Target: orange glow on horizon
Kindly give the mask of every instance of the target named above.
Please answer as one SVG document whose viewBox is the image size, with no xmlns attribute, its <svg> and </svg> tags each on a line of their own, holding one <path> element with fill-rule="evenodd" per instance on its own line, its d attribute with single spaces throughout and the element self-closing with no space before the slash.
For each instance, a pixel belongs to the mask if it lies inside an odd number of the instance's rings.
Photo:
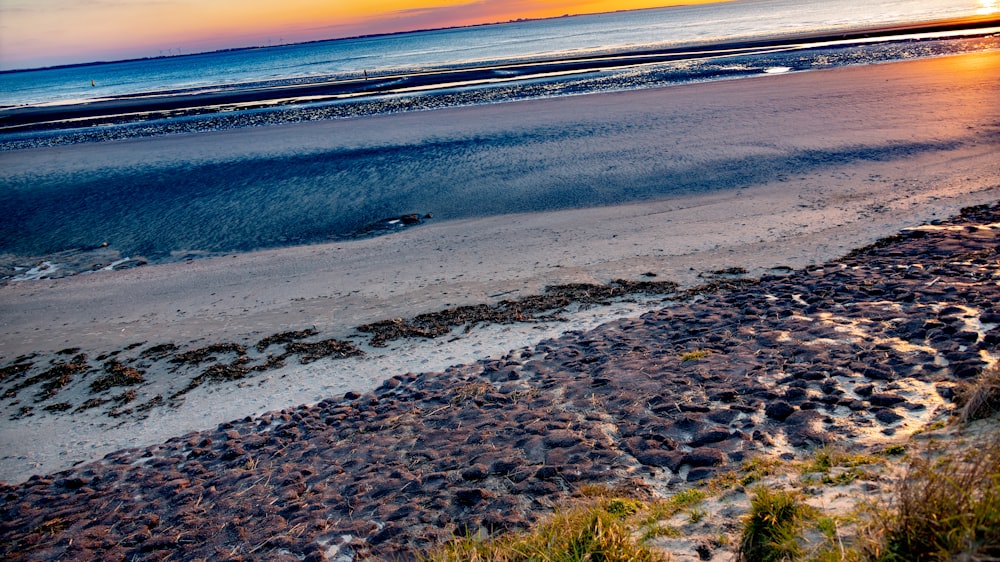
<svg viewBox="0 0 1000 562">
<path fill-rule="evenodd" d="M 388 0 L 376 3 L 357 2 L 353 0 L 209 0 L 202 2 L 187 0 L 109 0 L 102 2 L 80 2 L 73 0 L 5 0 L 0 6 L 0 69 L 174 54 L 415 30 L 541 18 L 725 1 L 716 0 Z"/>
</svg>

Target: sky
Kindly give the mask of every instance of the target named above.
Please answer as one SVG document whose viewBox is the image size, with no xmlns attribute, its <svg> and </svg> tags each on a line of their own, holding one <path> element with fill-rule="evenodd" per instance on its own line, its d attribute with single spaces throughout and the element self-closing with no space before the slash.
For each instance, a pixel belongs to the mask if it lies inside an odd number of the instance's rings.
<svg viewBox="0 0 1000 562">
<path fill-rule="evenodd" d="M 522 18 L 539 18 L 710 2 L 719 0 L 0 0 L 0 69 L 32 68 L 56 65 L 209 51 L 227 48 L 268 45 L 412 30 L 499 22 Z"/>
</svg>

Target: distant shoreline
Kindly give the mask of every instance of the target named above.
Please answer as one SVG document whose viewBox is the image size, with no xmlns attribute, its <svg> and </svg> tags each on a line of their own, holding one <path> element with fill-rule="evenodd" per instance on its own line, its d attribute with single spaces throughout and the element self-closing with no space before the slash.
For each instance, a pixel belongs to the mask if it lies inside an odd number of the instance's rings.
<svg viewBox="0 0 1000 562">
<path fill-rule="evenodd" d="M 740 54 L 749 56 L 775 49 L 805 49 L 833 42 L 849 43 L 877 38 L 901 39 L 918 34 L 970 31 L 987 35 L 1000 31 L 1000 16 L 985 16 L 978 18 L 960 19 L 800 34 L 718 43 L 690 44 L 671 47 L 607 53 L 588 53 L 580 56 L 556 59 L 540 59 L 451 69 L 439 69 L 407 74 L 376 74 L 340 79 L 318 79 L 275 82 L 271 84 L 241 85 L 220 85 L 216 87 L 139 93 L 81 103 L 32 106 L 0 107 L 0 134 L 19 132 L 45 131 L 101 125 L 148 121 L 164 117 L 176 118 L 212 114 L 222 111 L 264 109 L 292 103 L 347 100 L 356 101 L 382 95 L 543 78 L 548 79 L 584 72 Z"/>
<path fill-rule="evenodd" d="M 0 75 L 13 73 L 55 70 L 131 62 L 138 62 L 171 58 L 181 58 L 271 48 L 288 47 L 340 41 L 398 36 L 438 31 L 508 25 L 536 21 L 543 21 L 629 12 L 638 12 L 671 9 L 677 6 L 665 6 L 660 7 L 592 13 L 568 14 L 546 18 L 519 18 L 506 21 L 486 22 L 474 24 L 436 28 L 413 29 L 395 32 L 366 34 L 269 45 L 254 45 L 218 49 L 173 55 L 164 55 L 84 62 L 37 67 L 9 69 L 0 69 Z M 963 18 L 956 18 L 861 28 L 850 32 L 880 33 L 930 26 L 945 26 L 958 29 L 970 26 L 981 27 L 993 25 L 1000 21 L 1000 17 L 992 15 L 974 16 Z"/>
</svg>

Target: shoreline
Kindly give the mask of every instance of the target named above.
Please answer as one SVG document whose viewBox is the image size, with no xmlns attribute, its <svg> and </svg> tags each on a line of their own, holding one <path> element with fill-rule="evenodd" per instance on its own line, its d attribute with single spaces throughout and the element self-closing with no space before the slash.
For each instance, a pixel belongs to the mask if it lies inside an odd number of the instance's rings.
<svg viewBox="0 0 1000 562">
<path fill-rule="evenodd" d="M 826 171 L 964 150 L 992 141 L 991 96 L 995 93 L 996 51 L 868 67 L 855 67 L 668 88 L 480 106 L 339 121 L 318 122 L 35 149 L 0 154 L 0 182 L 9 186 L 0 202 L 22 218 L 0 230 L 6 251 L 36 262 L 51 248 L 96 248 L 93 265 L 104 267 L 123 258 L 159 260 L 287 247 L 295 239 L 309 244 L 342 239 L 385 216 L 433 213 L 433 223 L 500 215 L 615 206 L 801 180 L 808 173 L 822 183 Z M 882 166 L 902 184 L 910 179 L 895 166 Z M 235 217 L 255 215 L 253 227 Z M 758 99 L 740 99 L 747 90 Z"/>
<path fill-rule="evenodd" d="M 835 45 L 845 46 L 879 40 L 889 41 L 935 34 L 970 32 L 942 39 L 973 37 L 979 32 L 986 36 L 997 32 L 1000 20 L 995 14 L 944 20 L 742 39 L 723 43 L 693 44 L 605 53 L 592 53 L 555 59 L 546 58 L 391 74 L 335 79 L 294 79 L 289 83 L 266 83 L 258 85 L 224 85 L 163 92 L 142 92 L 80 102 L 0 107 L 0 134 L 28 131 L 50 132 L 94 126 L 132 124 L 169 118 L 217 115 L 222 112 L 270 109 L 298 103 L 360 101 L 373 97 L 430 91 L 445 92 L 466 86 L 496 85 L 516 80 L 542 80 L 627 67 L 766 53 L 776 49 L 804 50 Z"/>
<path fill-rule="evenodd" d="M 548 285 L 642 280 L 647 272 L 687 288 L 704 282 L 709 273 L 740 266 L 750 278 L 825 263 L 905 228 L 958 214 L 959 209 L 998 200 L 1000 177 L 995 158 L 999 137 L 1000 109 L 983 101 L 997 99 L 1000 54 L 987 54 L 850 69 L 670 89 L 522 103 L 518 106 L 472 108 L 386 117 L 361 124 L 393 125 L 393 135 L 412 138 L 523 127 L 528 122 L 571 123 L 581 111 L 614 122 L 643 125 L 673 112 L 694 121 L 675 157 L 709 163 L 733 151 L 750 156 L 785 150 L 843 153 L 844 146 L 861 154 L 804 169 L 780 166 L 768 171 L 767 181 L 620 205 L 433 222 L 386 237 L 271 250 L 49 280 L 0 285 L 0 363 L 6 367 L 23 354 L 38 353 L 37 362 L 68 359 L 56 352 L 75 347 L 95 358 L 143 341 L 144 348 L 172 342 L 186 349 L 222 342 L 251 346 L 268 335 L 314 327 L 322 338 L 348 339 L 356 326 L 391 318 L 538 294 Z M 28 389 L 19 405 L 5 399 L 1 439 L 6 456 L 3 478 L 59 470 L 122 448 L 149 445 L 181 432 L 192 431 L 246 416 L 373 388 L 394 374 L 440 370 L 530 346 L 560 333 L 643 312 L 635 309 L 534 329 L 515 332 L 500 326 L 455 335 L 456 341 L 406 342 L 360 368 L 357 359 L 288 366 L 260 387 L 238 380 L 189 393 L 184 408 L 126 424 L 115 434 L 102 410 L 84 422 L 69 414 L 42 410 L 55 399 L 32 405 Z M 293 152 L 343 131 L 378 131 L 371 126 L 348 129 L 329 123 L 91 146 L 33 151 L 19 167 L 72 165 L 76 171 L 98 169 L 108 160 L 184 159 L 209 149 L 240 154 L 266 140 Z M 618 165 L 641 171 L 670 137 L 655 128 L 645 136 L 629 129 L 630 149 L 619 154 Z M 858 146 L 925 146 L 899 155 L 888 150 L 867 158 Z M 139 389 L 136 404 L 155 397 L 157 380 L 173 373 L 146 373 L 152 383 Z M 85 401 L 93 375 L 75 380 L 79 401 Z M 36 416 L 12 421 L 9 416 L 24 405 L 36 406 Z M 582 157 L 572 165 L 594 160 L 594 144 L 584 144 Z M 546 170 L 523 181 L 551 181 Z M 762 107 L 781 107 L 784 112 L 763 113 Z"/>
</svg>

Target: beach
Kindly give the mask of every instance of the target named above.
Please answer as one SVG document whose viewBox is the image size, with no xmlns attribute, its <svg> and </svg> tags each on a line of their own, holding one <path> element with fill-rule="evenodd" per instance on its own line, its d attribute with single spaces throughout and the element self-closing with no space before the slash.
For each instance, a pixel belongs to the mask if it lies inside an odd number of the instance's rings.
<svg viewBox="0 0 1000 562">
<path fill-rule="evenodd" d="M 569 360 L 542 356 L 587 345 L 580 333 L 608 320 L 628 328 L 644 321 L 619 319 L 651 311 L 667 326 L 678 297 L 613 303 L 530 324 L 473 326 L 434 340 L 414 339 L 374 348 L 358 326 L 453 308 L 538 295 L 552 285 L 650 280 L 677 282 L 681 291 L 713 282 L 794 276 L 906 229 L 956 216 L 962 209 L 1000 200 L 1000 53 L 984 53 L 636 91 L 440 110 L 376 117 L 28 150 L 0 154 L 4 174 L 86 174 L 111 164 L 124 168 L 168 162 L 280 156 L 314 149 L 374 150 L 389 144 L 419 153 L 433 145 L 435 157 L 398 173 L 435 185 L 460 208 L 476 196 L 488 201 L 497 189 L 534 199 L 543 185 L 567 198 L 576 190 L 628 186 L 637 196 L 584 209 L 557 207 L 497 216 L 430 220 L 390 235 L 153 264 L 132 268 L 0 285 L 0 355 L 4 367 L 31 363 L 33 371 L 83 355 L 84 368 L 49 395 L 26 386 L 2 403 L 0 479 L 13 484 L 72 467 L 128 447 L 145 447 L 244 418 L 235 435 L 293 419 L 298 405 L 321 403 L 319 418 L 334 426 L 351 418 L 344 405 L 364 395 L 370 410 L 390 395 L 406 403 L 411 387 L 444 400 L 476 375 L 504 386 L 491 359 L 517 363 L 512 370 L 536 369 L 502 393 L 527 392 L 549 372 L 574 372 Z M 351 342 L 365 356 L 296 362 L 191 389 L 172 405 L 152 403 L 156 395 L 170 396 L 204 365 L 181 371 L 171 359 L 142 352 L 168 344 L 182 352 L 226 342 L 249 349 L 268 336 L 309 329 L 305 339 Z M 110 401 L 120 388 L 94 393 L 91 384 L 104 364 L 115 358 L 143 373 L 130 402 L 154 405 L 140 413 Z M 911 403 L 934 404 L 904 420 L 883 416 L 901 437 L 931 419 L 940 404 L 929 379 L 899 369 Z M 198 435 L 161 448 L 164 458 L 220 447 L 227 429 L 220 426 L 212 436 Z M 497 509 L 523 509 L 491 493 L 461 496 L 456 508 L 477 525 L 486 525 L 480 502 L 497 498 Z M 374 511 L 370 523 L 356 522 L 311 536 L 380 536 L 388 514 Z M 281 435 L 294 454 L 281 461 L 305 469 L 310 448 L 291 431 Z M 403 530 L 378 540 L 394 555 L 415 544 Z M 535 509 L 566 489 L 538 484 L 531 492 Z M 630 442 L 639 466 L 692 466 L 678 459 L 642 461 L 641 446 Z M 618 459 L 607 472 L 592 462 L 591 474 L 614 479 L 629 471 Z M 749 455 L 741 437 L 724 451 L 732 461 Z M 587 373 L 602 378 L 634 375 L 632 367 Z M 143 465 L 136 449 L 108 465 Z M 624 336 L 612 325 L 599 329 L 607 343 Z M 596 366 L 619 353 L 597 345 Z M 565 423 L 554 432 L 569 441 L 597 437 L 569 435 Z M 539 450 L 570 449 L 549 436 Z M 560 464 L 528 452 L 523 463 Z M 91 396 L 109 398 L 96 408 L 79 408 Z M 475 439 L 461 433 L 470 449 L 460 453 L 475 459 Z M 802 447 L 815 437 L 814 428 L 798 432 Z M 213 354 L 230 362 L 234 348 L 218 348 Z M 678 186 L 666 195 L 650 187 L 666 183 Z M 446 372 L 441 388 L 425 372 Z M 740 298 L 764 298 L 749 285 Z M 838 312 L 818 297 L 811 305 Z M 677 311 L 685 324 L 699 314 Z M 917 361 L 901 351 L 900 366 Z M 79 485 L 94 493 L 90 475 Z M 27 378 L 11 376 L 5 390 Z M 740 351 L 743 361 L 752 355 L 752 346 Z M 384 450 L 365 458 L 376 464 Z M 443 530 L 462 521 L 438 522 Z"/>
</svg>

